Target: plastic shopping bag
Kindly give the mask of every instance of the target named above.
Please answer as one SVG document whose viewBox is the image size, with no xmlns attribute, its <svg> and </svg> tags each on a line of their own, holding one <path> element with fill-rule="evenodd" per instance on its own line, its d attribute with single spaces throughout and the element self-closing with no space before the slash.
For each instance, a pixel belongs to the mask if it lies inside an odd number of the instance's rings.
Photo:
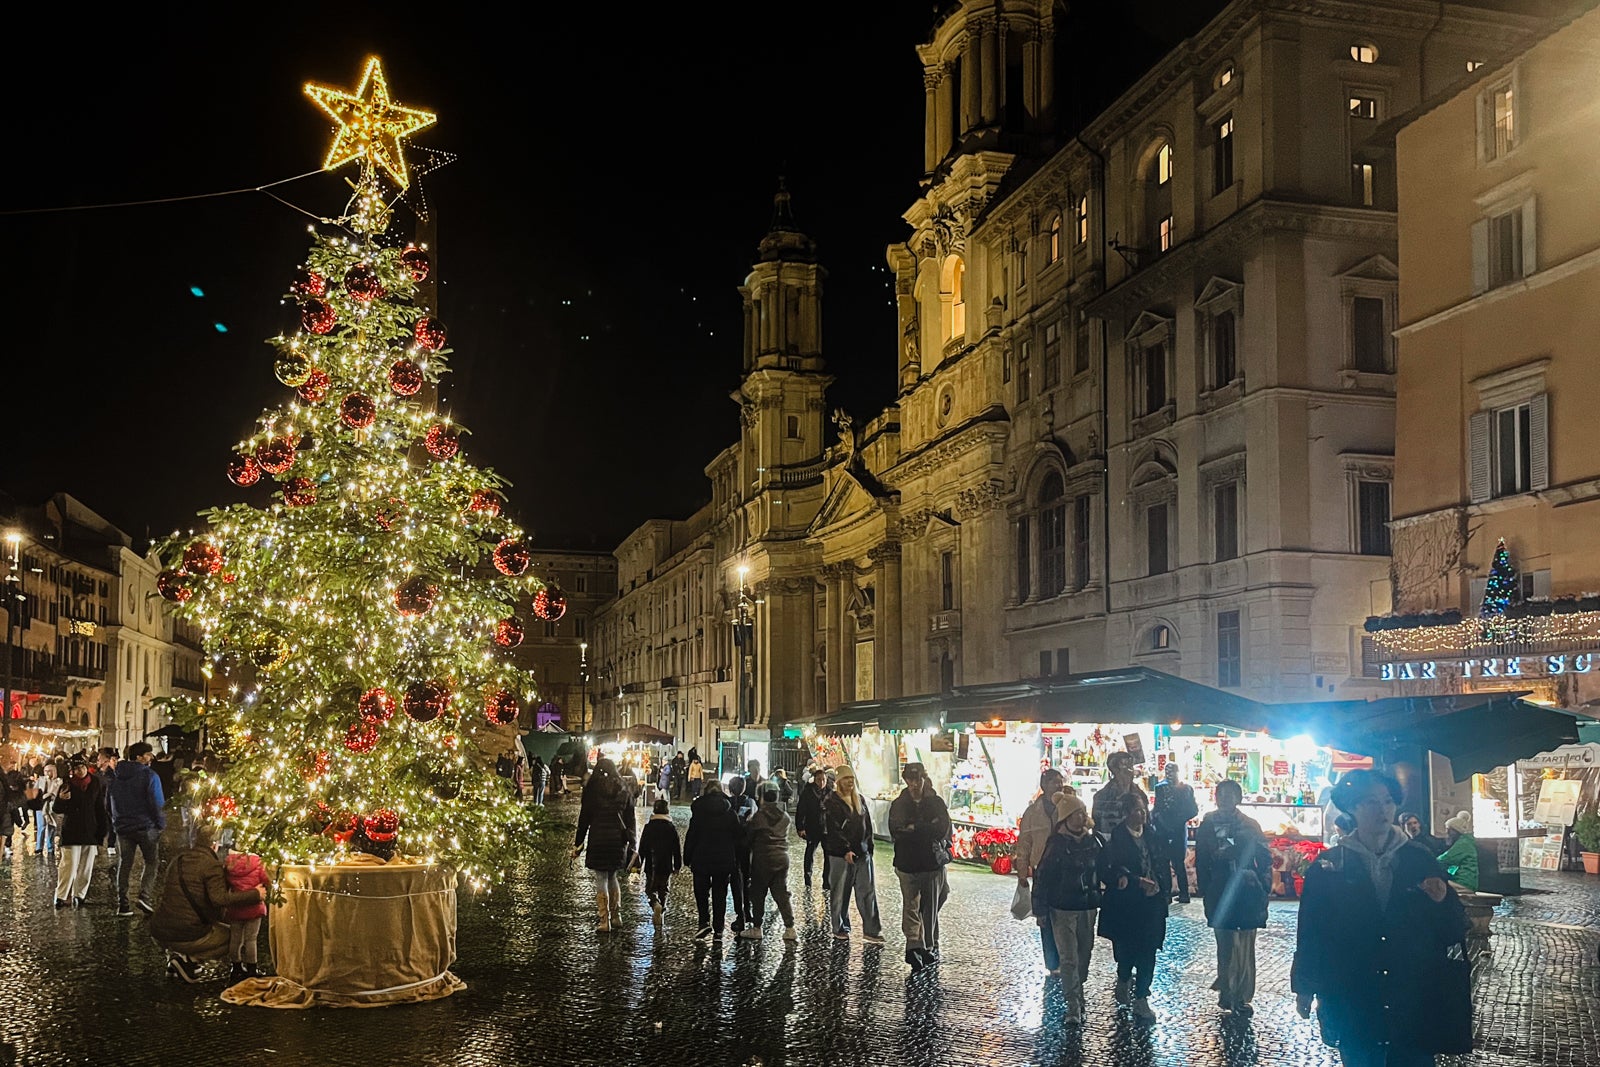
<svg viewBox="0 0 1600 1067">
<path fill-rule="evenodd" d="M 1029 918 L 1032 913 L 1032 894 L 1027 880 L 1018 878 L 1016 882 L 1016 886 L 1010 911 L 1014 918 L 1020 921 Z"/>
</svg>

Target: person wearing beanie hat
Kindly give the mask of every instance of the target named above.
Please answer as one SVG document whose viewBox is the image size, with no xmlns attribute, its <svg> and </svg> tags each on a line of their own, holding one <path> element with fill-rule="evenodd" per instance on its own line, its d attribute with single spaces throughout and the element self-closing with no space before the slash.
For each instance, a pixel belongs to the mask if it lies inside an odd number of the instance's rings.
<svg viewBox="0 0 1600 1067">
<path fill-rule="evenodd" d="M 858 792 L 855 773 L 849 765 L 835 768 L 836 789 L 824 800 L 824 851 L 828 882 L 830 886 L 829 913 L 834 939 L 848 940 L 850 933 L 848 906 L 853 893 L 861 918 L 863 939 L 868 944 L 882 945 L 881 922 L 876 896 L 873 867 L 874 834 L 870 810 Z"/>
<path fill-rule="evenodd" d="M 1048 931 L 1056 943 L 1063 1000 L 1066 1006 L 1065 1023 L 1072 1026 L 1083 1022 L 1085 1012 L 1083 986 L 1089 971 L 1095 939 L 1095 918 L 1103 896 L 1099 869 L 1105 841 L 1090 828 L 1087 807 L 1075 794 L 1062 790 L 1051 797 L 1057 820 L 1034 870 L 1033 903 L 1035 913 L 1048 915 Z"/>
<path fill-rule="evenodd" d="M 1219 1004 L 1222 1009 L 1242 1018 L 1252 1016 L 1256 974 L 1256 931 L 1268 925 L 1268 890 L 1272 877 L 1272 861 L 1261 826 L 1237 810 L 1243 794 L 1240 782 L 1225 778 L 1215 788 L 1216 810 L 1206 815 L 1196 833 L 1196 875 L 1208 925 L 1212 928 L 1217 947 Z"/>
<path fill-rule="evenodd" d="M 932 789 L 922 763 L 908 761 L 901 772 L 906 787 L 893 801 L 888 816 L 890 835 L 894 843 L 894 865 L 902 890 L 902 930 L 906 939 L 905 957 L 914 975 L 939 961 L 939 912 L 950 893 L 945 868 L 952 861 L 951 828 L 947 807 Z"/>
<path fill-rule="evenodd" d="M 1479 881 L 1479 859 L 1471 812 L 1462 810 L 1445 822 L 1448 848 L 1436 858 L 1448 876 L 1450 885 L 1459 891 L 1477 892 Z"/>
<path fill-rule="evenodd" d="M 1024 813 L 1020 821 L 1017 841 L 1013 851 L 1013 871 L 1022 887 L 1033 875 L 1033 868 L 1040 858 L 1057 821 L 1053 798 L 1068 789 L 1062 771 L 1049 766 L 1040 775 L 1039 792 Z M 1039 928 L 1041 947 L 1047 976 L 1058 976 L 1060 966 L 1055 939 L 1049 927 L 1049 910 L 1034 910 L 1034 918 Z"/>
<path fill-rule="evenodd" d="M 1098 923 L 1098 934 L 1111 941 L 1119 972 L 1114 998 L 1119 1006 L 1128 1006 L 1137 1022 L 1152 1023 L 1157 1017 L 1148 1004 L 1156 958 L 1164 943 L 1170 895 L 1170 866 L 1148 826 L 1147 802 L 1141 793 L 1127 792 L 1121 797 L 1120 821 L 1110 836 L 1102 860 L 1102 878 L 1106 891 Z"/>
</svg>

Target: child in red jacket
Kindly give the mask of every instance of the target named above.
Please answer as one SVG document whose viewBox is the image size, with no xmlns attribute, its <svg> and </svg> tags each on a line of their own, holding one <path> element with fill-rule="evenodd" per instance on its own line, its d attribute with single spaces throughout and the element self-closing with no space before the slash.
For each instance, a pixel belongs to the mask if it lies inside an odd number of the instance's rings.
<svg viewBox="0 0 1600 1067">
<path fill-rule="evenodd" d="M 262 920 L 267 914 L 267 903 L 263 900 L 253 904 L 229 906 L 223 913 L 230 926 L 230 983 L 257 975 L 257 945 Z M 260 887 L 265 895 L 270 891 L 270 878 L 260 857 L 252 853 L 231 852 L 223 863 L 229 890 L 244 891 Z"/>
</svg>

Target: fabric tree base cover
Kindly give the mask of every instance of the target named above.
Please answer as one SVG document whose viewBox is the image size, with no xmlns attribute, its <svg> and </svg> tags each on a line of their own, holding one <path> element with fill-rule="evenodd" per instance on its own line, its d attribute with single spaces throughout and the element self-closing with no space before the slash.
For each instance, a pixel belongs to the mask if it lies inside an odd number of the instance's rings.
<svg viewBox="0 0 1600 1067">
<path fill-rule="evenodd" d="M 454 871 L 397 859 L 387 863 L 360 855 L 343 864 L 327 867 L 285 866 L 275 873 L 283 902 L 273 907 L 269 918 L 270 946 L 277 975 L 243 980 L 220 994 L 226 1003 L 279 1008 L 374 1007 L 423 1002 L 447 997 L 467 986 L 449 970 L 455 959 L 457 904 Z"/>
</svg>

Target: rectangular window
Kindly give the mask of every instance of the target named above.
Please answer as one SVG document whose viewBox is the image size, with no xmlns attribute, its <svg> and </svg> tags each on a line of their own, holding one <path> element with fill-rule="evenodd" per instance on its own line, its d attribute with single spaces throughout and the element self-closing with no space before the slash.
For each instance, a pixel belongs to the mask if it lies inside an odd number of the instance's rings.
<svg viewBox="0 0 1600 1067">
<path fill-rule="evenodd" d="M 574 636 L 580 639 L 586 639 L 588 635 L 587 630 L 587 620 L 586 616 L 578 615 L 574 617 Z"/>
<path fill-rule="evenodd" d="M 574 592 L 583 593 L 587 592 L 587 576 L 581 574 L 574 577 Z"/>
<path fill-rule="evenodd" d="M 940 558 L 941 574 L 941 610 L 948 611 L 953 610 L 955 606 L 954 581 L 954 560 L 952 552 L 947 551 L 942 553 Z"/>
<path fill-rule="evenodd" d="M 1366 163 L 1352 164 L 1352 199 L 1362 206 L 1370 207 L 1374 205 L 1374 169 L 1372 164 Z"/>
<path fill-rule="evenodd" d="M 1089 197 L 1085 194 L 1079 198 L 1076 209 L 1075 235 L 1077 244 L 1087 243 L 1089 232 Z"/>
<path fill-rule="evenodd" d="M 1351 95 L 1349 99 L 1349 117 L 1360 119 L 1378 119 L 1378 103 L 1375 98 L 1355 95 Z"/>
<path fill-rule="evenodd" d="M 1080 590 L 1089 584 L 1090 569 L 1090 496 L 1082 495 L 1074 498 L 1072 531 L 1073 541 L 1072 549 L 1073 587 Z"/>
<path fill-rule="evenodd" d="M 1387 373 L 1389 369 L 1386 356 L 1387 340 L 1385 325 L 1385 301 L 1378 297 L 1357 296 L 1352 299 L 1352 366 L 1356 371 L 1370 373 Z"/>
<path fill-rule="evenodd" d="M 1512 83 L 1506 82 L 1490 90 L 1485 102 L 1485 158 L 1491 160 L 1503 157 L 1515 147 L 1517 133 L 1514 117 L 1515 110 Z"/>
<path fill-rule="evenodd" d="M 1237 610 L 1217 613 L 1217 651 L 1218 685 L 1222 687 L 1237 687 L 1241 684 L 1242 660 L 1240 614 Z"/>
<path fill-rule="evenodd" d="M 1039 677 L 1044 678 L 1052 677 L 1052 654 L 1050 650 L 1040 650 L 1038 654 L 1039 660 Z"/>
<path fill-rule="evenodd" d="M 1357 482 L 1358 528 L 1358 553 L 1366 555 L 1390 555 L 1391 549 L 1389 528 L 1391 491 L 1390 482 L 1362 480 Z"/>
<path fill-rule="evenodd" d="M 1011 382 L 1013 375 L 1011 350 L 1008 348 L 1003 350 L 1002 355 L 1002 378 L 1003 384 Z"/>
<path fill-rule="evenodd" d="M 1073 374 L 1082 374 L 1089 370 L 1091 356 L 1090 347 L 1091 342 L 1090 335 L 1089 320 L 1085 317 L 1080 317 L 1076 327 L 1073 355 Z"/>
<path fill-rule="evenodd" d="M 1055 653 L 1054 672 L 1054 677 L 1064 677 L 1070 673 L 1070 650 L 1066 648 L 1058 648 Z"/>
<path fill-rule="evenodd" d="M 1158 245 L 1161 252 L 1169 251 L 1173 245 L 1173 217 L 1169 215 L 1160 220 L 1158 228 Z"/>
<path fill-rule="evenodd" d="M 1142 349 L 1143 402 L 1143 414 L 1150 414 L 1163 408 L 1167 404 L 1166 357 L 1166 346 L 1164 342 L 1158 342 Z"/>
<path fill-rule="evenodd" d="M 1228 482 L 1215 487 L 1213 495 L 1214 539 L 1216 561 L 1232 560 L 1238 556 L 1238 482 Z"/>
<path fill-rule="evenodd" d="M 1165 574 L 1169 568 L 1168 537 L 1168 505 L 1164 503 L 1150 505 L 1145 511 L 1147 542 L 1147 571 L 1149 575 Z"/>
<path fill-rule="evenodd" d="M 1044 389 L 1051 389 L 1060 384 L 1060 346 L 1059 323 L 1050 323 L 1045 329 L 1043 360 Z"/>
<path fill-rule="evenodd" d="M 790 439 L 800 439 L 799 416 L 790 415 L 786 417 L 786 436 Z"/>
<path fill-rule="evenodd" d="M 1212 378 L 1211 385 L 1213 389 L 1224 387 L 1237 378 L 1236 323 L 1234 312 L 1229 309 L 1217 313 L 1210 319 L 1210 339 L 1212 359 Z"/>
<path fill-rule="evenodd" d="M 1019 402 L 1027 401 L 1030 397 L 1030 371 L 1031 341 L 1021 341 L 1019 348 L 1017 375 L 1017 396 Z"/>
<path fill-rule="evenodd" d="M 1495 411 L 1493 424 L 1494 444 L 1494 496 L 1505 496 L 1530 491 L 1532 480 L 1532 450 L 1530 405 L 1525 403 Z"/>
<path fill-rule="evenodd" d="M 1066 516 L 1065 501 L 1057 500 L 1040 511 L 1040 528 L 1041 597 L 1059 596 L 1066 588 Z"/>
<path fill-rule="evenodd" d="M 1173 156 L 1170 144 L 1162 144 L 1157 154 L 1157 177 L 1158 185 L 1164 185 L 1171 181 L 1173 174 Z"/>
<path fill-rule="evenodd" d="M 1030 543 L 1030 524 L 1027 516 L 1018 520 L 1016 531 L 1016 560 L 1017 598 L 1019 602 L 1024 601 L 1030 596 L 1031 590 Z"/>
<path fill-rule="evenodd" d="M 1492 289 L 1524 277 L 1523 266 L 1522 211 L 1518 209 L 1490 218 L 1489 223 L 1489 284 Z"/>
<path fill-rule="evenodd" d="M 544 636 L 548 638 L 552 638 L 557 636 L 558 622 L 553 621 L 545 622 L 545 632 Z"/>
<path fill-rule="evenodd" d="M 1234 185 L 1234 118 L 1230 115 L 1216 126 L 1216 143 L 1214 149 L 1214 194 L 1219 194 Z"/>
</svg>

